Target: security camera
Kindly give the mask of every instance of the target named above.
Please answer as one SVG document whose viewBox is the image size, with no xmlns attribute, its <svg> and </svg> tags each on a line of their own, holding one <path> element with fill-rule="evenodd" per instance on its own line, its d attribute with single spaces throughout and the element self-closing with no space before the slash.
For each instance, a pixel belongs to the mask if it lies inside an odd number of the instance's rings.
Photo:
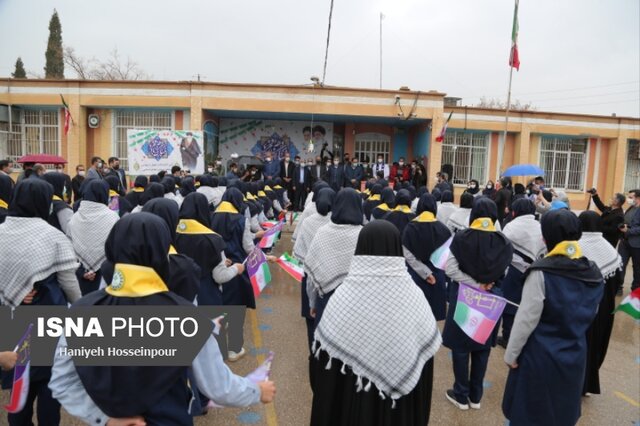
<svg viewBox="0 0 640 426">
<path fill-rule="evenodd" d="M 396 104 L 400 102 L 400 97 L 399 95 L 395 95 L 395 102 Z"/>
</svg>

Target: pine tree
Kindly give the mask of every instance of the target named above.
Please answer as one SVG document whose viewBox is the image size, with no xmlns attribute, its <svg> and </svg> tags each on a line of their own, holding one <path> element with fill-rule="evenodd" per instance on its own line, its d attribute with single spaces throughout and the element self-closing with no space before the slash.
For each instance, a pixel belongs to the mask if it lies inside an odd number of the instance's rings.
<svg viewBox="0 0 640 426">
<path fill-rule="evenodd" d="M 45 73 L 45 78 L 50 79 L 64 79 L 64 55 L 62 43 L 62 33 L 60 21 L 56 10 L 55 9 L 49 24 L 49 35 L 47 49 L 45 54 L 46 58 L 46 64 L 44 69 Z"/>
<path fill-rule="evenodd" d="M 16 62 L 15 65 L 15 70 L 12 74 L 13 79 L 14 78 L 26 78 L 26 73 L 23 62 L 21 58 L 22 57 L 18 57 Z"/>
</svg>

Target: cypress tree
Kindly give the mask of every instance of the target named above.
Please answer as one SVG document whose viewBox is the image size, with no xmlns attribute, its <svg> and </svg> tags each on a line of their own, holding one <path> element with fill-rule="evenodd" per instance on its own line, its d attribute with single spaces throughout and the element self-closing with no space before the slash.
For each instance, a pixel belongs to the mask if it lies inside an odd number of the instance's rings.
<svg viewBox="0 0 640 426">
<path fill-rule="evenodd" d="M 21 58 L 22 57 L 18 57 L 16 62 L 15 65 L 15 70 L 12 74 L 13 79 L 14 78 L 26 78 L 26 73 L 23 62 Z"/>
<path fill-rule="evenodd" d="M 62 42 L 62 35 L 61 24 L 56 10 L 55 8 L 49 24 L 49 35 L 47 49 L 45 54 L 46 58 L 46 64 L 44 69 L 45 73 L 45 78 L 50 79 L 64 79 L 64 56 Z"/>
</svg>

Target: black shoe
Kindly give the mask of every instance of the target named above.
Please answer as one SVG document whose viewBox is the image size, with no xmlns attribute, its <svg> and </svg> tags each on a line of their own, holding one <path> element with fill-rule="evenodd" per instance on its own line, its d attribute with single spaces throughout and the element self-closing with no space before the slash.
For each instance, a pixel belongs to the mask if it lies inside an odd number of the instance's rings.
<svg viewBox="0 0 640 426">
<path fill-rule="evenodd" d="M 455 396 L 454 392 L 452 389 L 448 389 L 450 390 L 447 390 L 445 395 L 447 399 L 448 400 L 455 406 L 459 409 L 464 411 L 469 409 L 469 405 L 468 402 L 463 403 L 459 402 Z"/>
<path fill-rule="evenodd" d="M 497 338 L 497 345 L 498 345 L 506 349 L 507 348 L 508 340 L 501 336 Z"/>
</svg>

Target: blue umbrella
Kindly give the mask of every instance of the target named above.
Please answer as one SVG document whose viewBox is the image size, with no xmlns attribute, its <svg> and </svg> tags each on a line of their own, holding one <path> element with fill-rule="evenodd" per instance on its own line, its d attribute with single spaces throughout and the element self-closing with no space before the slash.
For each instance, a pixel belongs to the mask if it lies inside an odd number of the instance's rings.
<svg viewBox="0 0 640 426">
<path fill-rule="evenodd" d="M 538 166 L 531 164 L 517 164 L 519 165 L 514 165 L 506 169 L 502 175 L 506 177 L 517 176 L 540 176 L 544 175 L 544 170 Z"/>
</svg>

